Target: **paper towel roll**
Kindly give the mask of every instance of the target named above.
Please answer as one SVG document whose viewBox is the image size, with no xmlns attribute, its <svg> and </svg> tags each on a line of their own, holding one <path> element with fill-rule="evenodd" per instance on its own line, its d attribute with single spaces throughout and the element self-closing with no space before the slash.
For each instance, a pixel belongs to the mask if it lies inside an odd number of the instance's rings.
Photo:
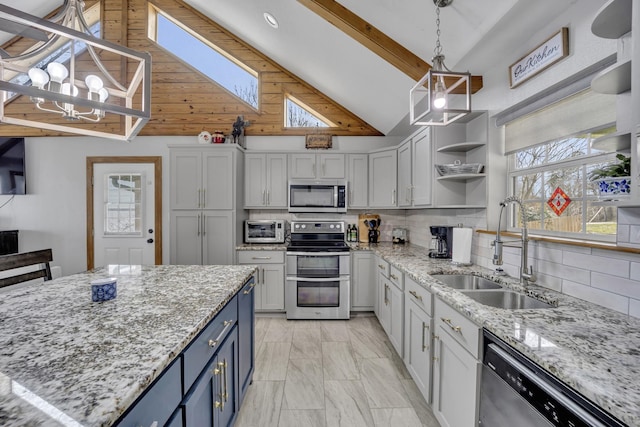
<svg viewBox="0 0 640 427">
<path fill-rule="evenodd" d="M 472 228 L 458 228 L 453 228 L 452 262 L 458 264 L 471 264 Z"/>
</svg>

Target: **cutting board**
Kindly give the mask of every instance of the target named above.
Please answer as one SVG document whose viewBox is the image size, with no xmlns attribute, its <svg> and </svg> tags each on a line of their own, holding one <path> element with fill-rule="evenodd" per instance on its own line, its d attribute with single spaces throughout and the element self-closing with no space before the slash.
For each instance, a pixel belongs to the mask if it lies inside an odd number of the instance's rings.
<svg viewBox="0 0 640 427">
<path fill-rule="evenodd" d="M 358 221 L 358 232 L 359 242 L 367 243 L 369 242 L 368 238 L 369 226 L 365 225 L 364 220 L 375 220 L 380 219 L 380 215 L 376 214 L 359 214 Z"/>
</svg>

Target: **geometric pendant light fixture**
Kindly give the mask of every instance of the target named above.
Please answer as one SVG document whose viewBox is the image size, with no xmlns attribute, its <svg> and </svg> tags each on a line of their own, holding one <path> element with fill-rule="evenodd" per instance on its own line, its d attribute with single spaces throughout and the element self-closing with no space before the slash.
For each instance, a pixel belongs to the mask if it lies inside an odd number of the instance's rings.
<svg viewBox="0 0 640 427">
<path fill-rule="evenodd" d="M 51 19 L 46 20 L 0 4 L 0 30 L 34 41 L 32 47 L 26 51 L 13 54 L 0 50 L 0 134 L 3 123 L 46 129 L 62 132 L 131 141 L 150 119 L 150 92 L 151 58 L 148 53 L 136 51 L 94 36 L 85 19 L 83 0 L 65 0 L 62 10 Z"/>
<path fill-rule="evenodd" d="M 465 116 L 471 112 L 471 89 L 469 72 L 457 72 L 449 70 L 445 65 L 440 40 L 440 8 L 450 5 L 454 0 L 433 0 L 436 7 L 436 17 L 437 39 L 432 60 L 432 66 L 427 74 L 419 80 L 410 91 L 410 125 L 426 125 L 445 126 Z"/>
</svg>

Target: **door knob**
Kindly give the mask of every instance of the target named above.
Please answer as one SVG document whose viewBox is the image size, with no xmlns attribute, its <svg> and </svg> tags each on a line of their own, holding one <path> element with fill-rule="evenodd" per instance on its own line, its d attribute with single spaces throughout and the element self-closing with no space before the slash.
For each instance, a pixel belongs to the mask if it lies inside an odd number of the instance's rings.
<svg viewBox="0 0 640 427">
<path fill-rule="evenodd" d="M 148 233 L 151 234 L 153 234 L 154 230 L 152 229 L 148 229 Z"/>
<path fill-rule="evenodd" d="M 147 241 L 147 243 L 151 244 L 152 243 L 155 241 L 151 238 L 150 237 Z"/>
</svg>

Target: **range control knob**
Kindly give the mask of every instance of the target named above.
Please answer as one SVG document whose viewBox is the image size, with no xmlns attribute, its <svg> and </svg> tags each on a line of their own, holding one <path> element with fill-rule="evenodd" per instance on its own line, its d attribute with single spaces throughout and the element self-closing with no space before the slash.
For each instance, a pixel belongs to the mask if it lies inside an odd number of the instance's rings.
<svg viewBox="0 0 640 427">
<path fill-rule="evenodd" d="M 303 229 L 307 228 L 306 227 L 306 224 L 302 224 L 301 227 Z"/>
<path fill-rule="evenodd" d="M 332 229 L 336 227 L 335 226 L 334 224 L 330 224 L 330 228 Z"/>
</svg>

